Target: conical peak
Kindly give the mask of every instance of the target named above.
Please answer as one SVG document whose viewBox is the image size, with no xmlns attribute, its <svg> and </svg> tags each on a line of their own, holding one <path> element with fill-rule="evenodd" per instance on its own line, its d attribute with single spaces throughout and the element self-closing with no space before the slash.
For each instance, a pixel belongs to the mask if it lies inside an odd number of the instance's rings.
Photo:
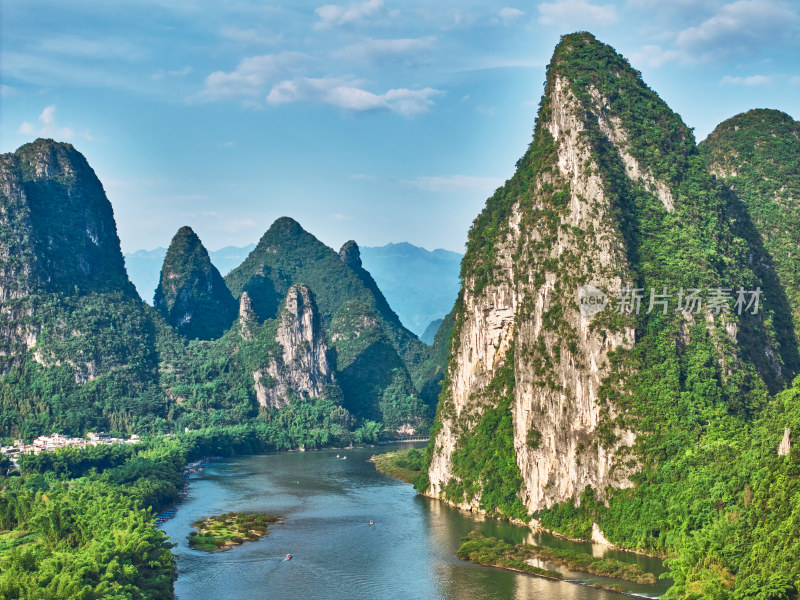
<svg viewBox="0 0 800 600">
<path fill-rule="evenodd" d="M 285 216 L 275 220 L 266 233 L 270 234 L 296 235 L 305 231 L 299 223 L 290 217 Z"/>
<path fill-rule="evenodd" d="M 173 255 L 176 253 L 195 253 L 199 254 L 199 258 L 204 262 L 206 261 L 210 262 L 210 258 L 208 258 L 208 253 L 197 234 L 188 226 L 183 226 L 176 232 L 171 241 L 167 253 L 169 255 Z"/>
<path fill-rule="evenodd" d="M 199 239 L 196 234 L 190 226 L 182 226 L 176 233 L 173 238 L 173 240 L 182 238 L 193 239 Z"/>
</svg>

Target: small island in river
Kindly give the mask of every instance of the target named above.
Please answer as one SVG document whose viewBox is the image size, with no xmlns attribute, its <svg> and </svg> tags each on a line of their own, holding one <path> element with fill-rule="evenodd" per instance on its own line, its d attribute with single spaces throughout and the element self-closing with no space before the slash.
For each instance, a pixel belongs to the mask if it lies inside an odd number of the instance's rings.
<svg viewBox="0 0 800 600">
<path fill-rule="evenodd" d="M 193 549 L 209 552 L 216 552 L 225 551 L 236 545 L 242 544 L 246 541 L 255 541 L 269 534 L 268 528 L 269 524 L 284 523 L 283 519 L 279 516 L 263 514 L 246 514 L 231 512 L 217 516 L 213 516 L 196 522 L 192 525 L 197 531 L 192 532 L 189 537 L 189 544 Z"/>
</svg>

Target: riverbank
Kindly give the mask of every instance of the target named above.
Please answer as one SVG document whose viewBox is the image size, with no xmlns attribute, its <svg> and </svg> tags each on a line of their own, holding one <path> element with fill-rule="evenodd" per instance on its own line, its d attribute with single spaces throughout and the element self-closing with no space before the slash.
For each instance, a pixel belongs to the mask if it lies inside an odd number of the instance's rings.
<svg viewBox="0 0 800 600">
<path fill-rule="evenodd" d="M 424 456 L 420 450 L 413 448 L 373 455 L 369 461 L 375 464 L 376 469 L 385 475 L 413 484 L 424 465 Z"/>
<path fill-rule="evenodd" d="M 187 464 L 182 474 L 183 480 L 183 484 L 178 494 L 178 502 L 170 506 L 155 516 L 155 525 L 158 529 L 166 522 L 174 517 L 179 507 L 179 503 L 189 497 L 190 489 L 189 478 L 192 473 L 201 472 L 212 461 L 222 459 L 218 456 L 213 456 L 209 457 L 205 457 Z"/>
<path fill-rule="evenodd" d="M 213 516 L 193 523 L 193 527 L 198 530 L 191 533 L 189 537 L 189 546 L 194 549 L 207 552 L 219 552 L 228 550 L 247 541 L 255 541 L 269 534 L 268 526 L 272 524 L 284 524 L 283 519 L 279 516 L 264 514 L 246 514 L 231 512 L 217 516 Z"/>
</svg>

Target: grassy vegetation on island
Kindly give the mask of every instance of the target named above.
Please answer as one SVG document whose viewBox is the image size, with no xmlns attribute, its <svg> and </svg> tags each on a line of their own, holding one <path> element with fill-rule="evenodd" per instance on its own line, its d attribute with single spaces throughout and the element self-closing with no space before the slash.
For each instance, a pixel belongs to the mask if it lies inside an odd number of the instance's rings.
<svg viewBox="0 0 800 600">
<path fill-rule="evenodd" d="M 269 534 L 268 525 L 276 523 L 284 523 L 281 518 L 275 515 L 257 514 L 245 514 L 230 512 L 218 516 L 214 516 L 195 522 L 192 526 L 199 531 L 190 533 L 189 544 L 193 549 L 209 552 L 225 551 L 236 545 L 240 545 L 247 541 L 255 541 Z"/>
<path fill-rule="evenodd" d="M 375 455 L 369 460 L 375 464 L 377 470 L 387 475 L 401 480 L 407 483 L 414 483 L 421 471 L 424 465 L 424 455 L 419 449 L 413 449 L 401 450 Z"/>
<path fill-rule="evenodd" d="M 563 549 L 557 549 L 527 544 L 512 545 L 496 538 L 488 538 L 474 531 L 462 539 L 458 552 L 458 557 L 463 560 L 468 560 L 483 565 L 514 569 L 541 576 L 562 579 L 563 575 L 557 571 L 542 569 L 529 564 L 529 560 L 538 559 L 576 571 L 584 572 L 599 576 L 615 578 L 639 584 L 654 585 L 657 581 L 655 575 L 644 571 L 637 565 L 613 559 L 596 557 Z"/>
</svg>

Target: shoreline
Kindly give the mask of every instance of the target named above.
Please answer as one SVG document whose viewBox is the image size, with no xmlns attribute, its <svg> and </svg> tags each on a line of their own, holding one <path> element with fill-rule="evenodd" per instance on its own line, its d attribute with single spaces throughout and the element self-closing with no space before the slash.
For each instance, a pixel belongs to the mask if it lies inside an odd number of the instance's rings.
<svg viewBox="0 0 800 600">
<path fill-rule="evenodd" d="M 159 528 L 165 523 L 175 517 L 182 501 L 189 497 L 190 484 L 189 480 L 191 473 L 200 472 L 210 463 L 222 459 L 222 457 L 216 456 L 205 457 L 187 464 L 184 468 L 182 475 L 184 484 L 178 493 L 178 500 L 173 504 L 158 513 L 154 517 L 154 527 Z"/>
</svg>

